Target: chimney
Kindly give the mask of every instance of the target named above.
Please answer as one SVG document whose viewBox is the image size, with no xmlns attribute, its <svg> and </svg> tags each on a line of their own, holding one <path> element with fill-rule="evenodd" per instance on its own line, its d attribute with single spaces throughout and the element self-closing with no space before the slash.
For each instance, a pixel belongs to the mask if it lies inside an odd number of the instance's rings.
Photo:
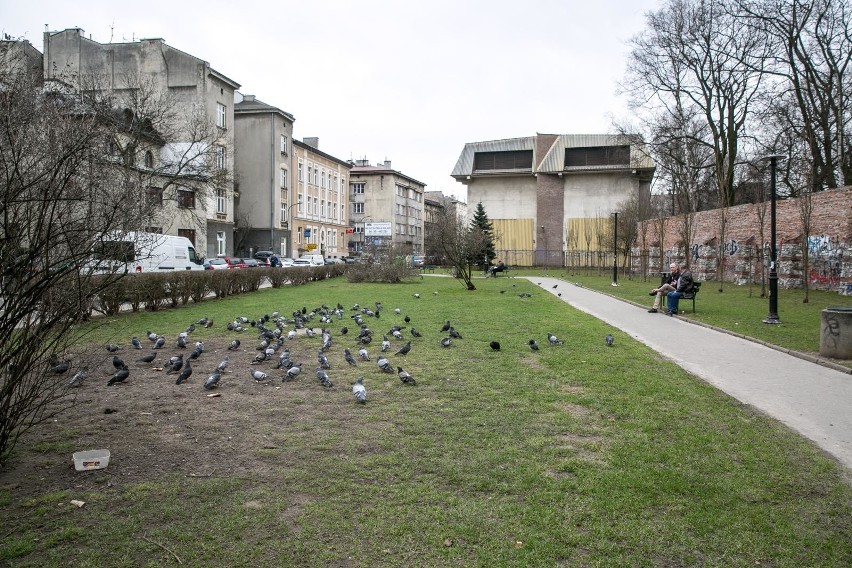
<svg viewBox="0 0 852 568">
<path fill-rule="evenodd" d="M 318 149 L 319 142 L 319 138 L 317 137 L 305 137 L 304 139 L 303 137 L 303 142 L 307 145 L 312 147 L 313 148 Z"/>
<path fill-rule="evenodd" d="M 255 101 L 255 95 L 244 94 L 242 100 L 246 102 L 251 102 Z"/>
<path fill-rule="evenodd" d="M 359 159 L 355 160 L 355 165 L 358 167 L 364 167 L 369 166 L 369 161 L 366 159 Z"/>
<path fill-rule="evenodd" d="M 387 169 L 392 169 L 390 160 L 385 160 L 383 164 L 383 166 Z"/>
</svg>

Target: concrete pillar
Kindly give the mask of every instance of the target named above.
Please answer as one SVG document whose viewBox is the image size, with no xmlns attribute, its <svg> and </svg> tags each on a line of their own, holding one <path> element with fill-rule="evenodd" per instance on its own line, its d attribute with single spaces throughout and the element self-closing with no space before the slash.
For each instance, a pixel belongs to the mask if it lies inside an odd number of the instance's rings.
<svg viewBox="0 0 852 568">
<path fill-rule="evenodd" d="M 838 359 L 852 359 L 852 307 L 838 306 L 822 310 L 821 324 L 820 355 L 826 357 Z"/>
</svg>

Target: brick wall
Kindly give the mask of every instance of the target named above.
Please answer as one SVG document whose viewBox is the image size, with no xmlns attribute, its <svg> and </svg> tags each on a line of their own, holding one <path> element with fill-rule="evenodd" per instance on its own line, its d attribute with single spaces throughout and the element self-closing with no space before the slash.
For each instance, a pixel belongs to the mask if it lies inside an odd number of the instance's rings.
<svg viewBox="0 0 852 568">
<path fill-rule="evenodd" d="M 688 239 L 684 239 L 685 216 L 670 217 L 664 221 L 663 234 L 659 234 L 659 221 L 650 220 L 639 224 L 638 232 L 647 231 L 647 250 L 643 251 L 639 245 L 642 239 L 638 239 L 632 250 L 631 264 L 634 271 L 640 272 L 644 258 L 652 274 L 666 268 L 670 261 L 687 262 L 698 280 L 725 280 L 737 283 L 760 282 L 768 267 L 770 247 L 770 205 L 766 202 L 762 204 L 749 204 L 728 208 L 725 213 L 726 228 L 723 236 L 721 229 L 721 208 L 692 215 L 692 230 Z M 779 286 L 790 288 L 803 287 L 803 278 L 807 277 L 811 287 L 852 292 L 852 186 L 811 194 L 811 227 L 806 238 L 803 231 L 801 199 L 776 200 L 776 224 Z M 806 247 L 809 255 L 809 267 L 805 276 L 803 251 Z M 759 214 L 762 209 L 765 213 L 762 223 Z"/>
</svg>

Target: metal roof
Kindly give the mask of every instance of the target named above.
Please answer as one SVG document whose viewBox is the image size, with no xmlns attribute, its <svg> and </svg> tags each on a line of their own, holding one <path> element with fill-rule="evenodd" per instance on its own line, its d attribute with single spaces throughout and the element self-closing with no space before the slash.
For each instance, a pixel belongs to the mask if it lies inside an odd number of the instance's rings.
<svg viewBox="0 0 852 568">
<path fill-rule="evenodd" d="M 466 143 L 461 155 L 451 175 L 454 176 L 467 176 L 473 173 L 474 158 L 475 152 L 494 152 L 505 151 L 534 150 L 536 137 L 524 137 L 480 142 Z"/>
</svg>

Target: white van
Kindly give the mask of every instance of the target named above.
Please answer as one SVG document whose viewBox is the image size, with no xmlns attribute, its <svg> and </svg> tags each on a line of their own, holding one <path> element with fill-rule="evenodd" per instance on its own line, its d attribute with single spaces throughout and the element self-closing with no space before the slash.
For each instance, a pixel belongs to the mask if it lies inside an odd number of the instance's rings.
<svg viewBox="0 0 852 568">
<path fill-rule="evenodd" d="M 185 237 L 152 233 L 133 232 L 106 236 L 97 243 L 93 252 L 91 265 L 93 273 L 140 273 L 187 270 L 203 270 L 202 263 L 189 239 Z"/>
<path fill-rule="evenodd" d="M 323 266 L 325 263 L 323 256 L 320 254 L 308 254 L 306 255 L 301 255 L 300 259 L 308 260 L 311 266 Z"/>
</svg>

